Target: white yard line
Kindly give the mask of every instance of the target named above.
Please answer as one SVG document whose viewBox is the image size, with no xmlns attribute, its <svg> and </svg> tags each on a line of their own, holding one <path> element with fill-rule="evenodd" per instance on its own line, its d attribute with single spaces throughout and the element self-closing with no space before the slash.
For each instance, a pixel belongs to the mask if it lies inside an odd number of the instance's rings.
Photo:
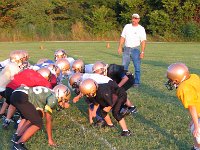
<svg viewBox="0 0 200 150">
<path fill-rule="evenodd" d="M 101 141 L 106 145 L 112 150 L 118 150 L 113 146 L 111 146 L 113 145 L 109 143 L 106 139 L 101 137 L 95 133 L 90 130 L 86 130 L 84 126 L 80 124 L 71 117 L 70 116 L 71 121 L 78 125 L 79 126 L 80 126 L 84 133 L 86 132 L 90 132 L 94 137 Z"/>
</svg>

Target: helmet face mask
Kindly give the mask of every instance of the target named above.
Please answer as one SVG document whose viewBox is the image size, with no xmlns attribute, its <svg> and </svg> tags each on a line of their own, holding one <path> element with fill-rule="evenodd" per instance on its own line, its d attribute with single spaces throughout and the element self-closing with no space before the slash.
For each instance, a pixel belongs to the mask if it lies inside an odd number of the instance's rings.
<svg viewBox="0 0 200 150">
<path fill-rule="evenodd" d="M 69 82 L 73 89 L 74 87 L 76 89 L 77 87 L 78 89 L 81 81 L 81 78 L 83 74 L 81 73 L 76 73 L 74 74 L 70 77 Z"/>
<path fill-rule="evenodd" d="M 57 61 L 59 59 L 68 57 L 67 56 L 67 55 L 64 49 L 59 49 L 55 51 L 54 56 L 54 60 Z"/>
<path fill-rule="evenodd" d="M 165 86 L 166 86 L 168 90 L 173 90 L 174 88 L 178 88 L 179 84 L 184 81 L 188 79 L 190 76 L 189 70 L 188 69 L 186 65 L 182 63 L 173 63 L 175 64 L 171 64 L 168 68 L 166 76 L 167 76 L 168 80 L 165 84 Z"/>
<path fill-rule="evenodd" d="M 93 67 L 92 69 L 94 74 L 95 73 L 102 75 L 105 75 L 106 77 L 107 73 L 107 69 L 108 65 L 102 62 L 96 62 Z"/>
<path fill-rule="evenodd" d="M 72 65 L 72 69 L 74 72 L 75 73 L 83 73 L 85 68 L 85 65 L 83 61 L 79 59 L 77 60 L 75 60 Z"/>
<path fill-rule="evenodd" d="M 68 87 L 62 84 L 60 84 L 56 86 L 53 88 L 54 93 L 55 91 L 56 98 L 57 96 L 59 106 L 63 108 L 68 108 L 69 106 L 69 102 L 71 95 L 71 93 Z"/>
</svg>

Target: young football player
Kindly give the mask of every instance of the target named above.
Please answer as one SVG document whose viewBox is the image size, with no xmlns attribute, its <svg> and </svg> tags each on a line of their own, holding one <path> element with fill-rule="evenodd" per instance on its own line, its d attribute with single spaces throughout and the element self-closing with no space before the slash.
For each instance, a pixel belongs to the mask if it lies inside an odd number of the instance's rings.
<svg viewBox="0 0 200 150">
<path fill-rule="evenodd" d="M 25 85 L 30 87 L 39 86 L 44 86 L 50 88 L 52 88 L 52 86 L 51 82 L 47 81 L 52 77 L 51 74 L 50 70 L 47 69 L 47 68 L 43 68 L 36 71 L 35 71 L 31 69 L 26 69 L 15 75 L 11 81 L 11 82 L 8 83 L 6 87 L 5 94 L 6 100 L 3 105 L 0 111 L 0 115 L 1 115 L 5 114 L 6 110 L 7 107 L 9 106 L 7 113 L 6 119 L 3 122 L 3 127 L 6 128 L 7 128 L 11 121 L 11 117 L 12 117 L 15 111 L 16 110 L 14 106 L 10 105 L 10 97 L 12 93 L 14 90 L 22 85 Z"/>
<path fill-rule="evenodd" d="M 93 73 L 92 70 L 92 68 L 94 64 L 86 64 L 82 61 L 84 60 L 78 59 L 74 61 L 72 65 L 72 71 L 75 73 Z"/>
<path fill-rule="evenodd" d="M 60 84 L 60 85 L 55 86 L 53 90 L 50 89 L 46 87 L 40 86 L 32 87 L 22 86 L 18 88 L 14 91 L 13 92 L 11 96 L 11 104 L 17 108 L 21 113 L 23 118 L 18 127 L 18 128 L 11 141 L 14 142 L 13 149 L 20 150 L 18 149 L 22 150 L 26 149 L 24 143 L 33 136 L 36 132 L 42 128 L 42 123 L 43 125 L 42 119 L 46 117 L 46 129 L 48 137 L 48 142 L 50 146 L 54 146 L 56 145 L 53 139 L 52 134 L 52 115 L 53 111 L 57 106 L 58 103 L 60 107 L 64 108 L 68 108 L 69 106 L 68 102 L 71 94 L 69 89 L 65 86 Z"/>
<path fill-rule="evenodd" d="M 198 75 L 194 74 L 190 74 L 188 68 L 185 64 L 181 63 L 173 63 L 168 67 L 166 76 L 167 76 L 168 80 L 166 83 L 166 87 L 170 90 L 174 90 L 172 89 L 176 88 L 176 94 L 178 98 L 182 103 L 185 108 L 188 109 L 189 112 L 191 116 L 192 120 L 190 124 L 191 131 L 193 135 L 194 141 L 194 148 L 193 146 L 192 150 L 200 150 L 200 118 L 199 120 L 200 114 L 200 79 Z"/>
<path fill-rule="evenodd" d="M 123 131 L 122 130 L 121 136 L 130 136 L 131 134 L 130 130 L 128 130 L 124 117 L 120 112 L 122 106 L 126 103 L 127 99 L 127 95 L 125 90 L 117 85 L 116 82 L 110 81 L 107 83 L 102 84 L 98 84 L 92 79 L 84 79 L 80 84 L 79 89 L 82 94 L 90 99 L 91 102 L 95 105 L 99 105 L 100 109 L 101 115 L 109 126 L 113 126 L 113 124 L 110 117 L 108 113 L 109 112 L 112 110 L 113 117 L 118 121 Z M 94 112 L 93 116 L 97 115 Z"/>
<path fill-rule="evenodd" d="M 134 78 L 132 74 L 124 71 L 124 67 L 120 65 L 115 64 L 111 64 L 109 65 L 99 61 L 94 64 L 92 69 L 93 71 L 93 73 L 95 73 L 107 76 L 109 77 L 118 84 L 118 86 L 123 88 L 127 91 L 130 87 L 131 88 L 134 83 Z M 136 106 L 132 105 L 132 104 L 128 98 L 126 103 L 128 107 L 126 107 L 126 105 L 123 107 L 124 111 L 123 109 L 124 114 L 127 113 L 137 113 L 137 109 Z"/>
</svg>

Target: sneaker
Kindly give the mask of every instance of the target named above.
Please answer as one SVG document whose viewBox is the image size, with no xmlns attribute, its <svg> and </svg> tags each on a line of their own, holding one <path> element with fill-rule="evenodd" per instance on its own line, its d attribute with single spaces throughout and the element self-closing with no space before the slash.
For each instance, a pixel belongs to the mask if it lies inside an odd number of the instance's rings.
<svg viewBox="0 0 200 150">
<path fill-rule="evenodd" d="M 137 113 L 138 111 L 136 107 L 137 106 L 132 106 L 134 107 L 130 107 L 128 108 L 131 113 Z"/>
<path fill-rule="evenodd" d="M 22 136 L 17 136 L 16 132 L 15 134 L 13 134 L 11 141 L 12 142 L 14 143 L 18 141 L 21 137 Z"/>
<path fill-rule="evenodd" d="M 2 127 L 5 129 L 7 129 L 11 121 L 7 119 L 6 118 L 3 122 Z"/>
<path fill-rule="evenodd" d="M 130 130 L 126 131 L 122 131 L 121 136 L 131 136 L 131 134 Z"/>
<path fill-rule="evenodd" d="M 0 117 L 2 120 L 3 123 L 6 118 L 6 114 L 4 113 L 5 114 L 0 114 Z"/>
<path fill-rule="evenodd" d="M 13 148 L 13 150 L 28 150 L 23 143 L 18 143 L 20 144 L 14 143 Z"/>
<path fill-rule="evenodd" d="M 124 117 L 131 114 L 131 113 L 128 107 L 124 108 L 123 107 L 120 111 L 120 114 Z"/>
<path fill-rule="evenodd" d="M 95 127 L 104 127 L 106 123 L 104 120 L 97 120 L 94 124 Z"/>
</svg>

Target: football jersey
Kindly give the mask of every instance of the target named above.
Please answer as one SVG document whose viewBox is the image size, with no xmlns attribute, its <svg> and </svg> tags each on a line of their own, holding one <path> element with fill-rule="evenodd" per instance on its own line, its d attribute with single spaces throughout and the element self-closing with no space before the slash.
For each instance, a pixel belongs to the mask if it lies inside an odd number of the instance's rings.
<svg viewBox="0 0 200 150">
<path fill-rule="evenodd" d="M 52 109 L 56 108 L 57 104 L 57 99 L 54 92 L 50 89 L 42 86 L 30 87 L 25 86 L 21 86 L 14 91 L 20 91 L 25 93 L 29 96 L 28 97 L 29 102 L 33 104 L 37 110 L 42 110 L 51 114 L 52 114 Z"/>
<path fill-rule="evenodd" d="M 22 71 L 14 76 L 13 80 L 11 80 L 6 87 L 8 87 L 14 89 L 14 90 L 22 85 L 28 86 L 29 87 L 40 86 L 44 86 L 49 88 L 53 88 L 52 87 L 51 83 L 47 80 L 39 73 L 31 69 L 26 69 Z"/>
<path fill-rule="evenodd" d="M 108 83 L 111 79 L 112 81 L 112 79 L 106 76 L 98 74 L 86 73 L 85 72 L 82 76 L 82 80 L 89 79 L 87 78 L 92 79 L 98 83 L 96 84 L 101 84 Z"/>
<path fill-rule="evenodd" d="M 14 75 L 15 75 L 21 71 L 21 70 L 16 63 L 11 62 L 10 61 L 0 73 L 0 89 L 1 91 L 5 90 L 6 87 L 9 82 L 13 79 Z"/>
<path fill-rule="evenodd" d="M 92 69 L 94 64 L 89 64 L 85 65 L 85 73 L 93 73 Z"/>
<path fill-rule="evenodd" d="M 200 115 L 200 80 L 199 76 L 195 74 L 191 74 L 190 78 L 186 80 L 181 83 L 180 84 L 177 89 L 176 93 L 178 98 L 182 101 L 183 106 L 186 108 L 188 108 L 188 106 L 195 106 L 197 111 L 198 115 Z"/>
</svg>

